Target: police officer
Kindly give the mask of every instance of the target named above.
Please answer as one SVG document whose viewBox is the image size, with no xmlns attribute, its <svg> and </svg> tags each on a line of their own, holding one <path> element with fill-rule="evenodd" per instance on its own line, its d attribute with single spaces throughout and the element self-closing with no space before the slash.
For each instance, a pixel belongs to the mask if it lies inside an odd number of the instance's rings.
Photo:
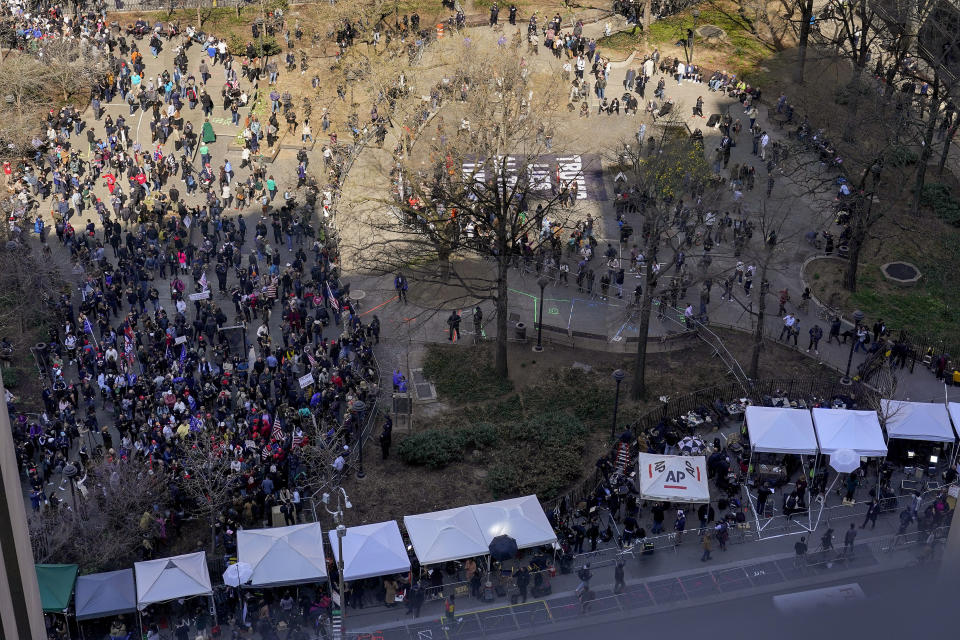
<svg viewBox="0 0 960 640">
<path fill-rule="evenodd" d="M 481 308 L 477 305 L 474 310 L 473 319 L 475 334 L 475 342 L 480 342 L 483 337 L 482 324 L 483 314 Z"/>
</svg>

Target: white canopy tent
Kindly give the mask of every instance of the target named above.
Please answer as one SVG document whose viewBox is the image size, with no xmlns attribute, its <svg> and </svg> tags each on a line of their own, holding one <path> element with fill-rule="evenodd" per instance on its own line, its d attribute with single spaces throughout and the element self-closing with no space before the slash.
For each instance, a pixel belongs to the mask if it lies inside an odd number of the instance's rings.
<svg viewBox="0 0 960 640">
<path fill-rule="evenodd" d="M 809 411 L 800 409 L 755 406 L 751 405 L 746 408 L 745 419 L 750 438 L 751 451 L 788 454 L 816 455 L 818 448 L 818 443 Z"/>
<path fill-rule="evenodd" d="M 948 402 L 946 406 L 955 431 L 960 436 L 960 403 L 956 402 Z M 951 466 L 956 463 L 957 457 L 960 453 L 960 446 L 955 446 L 951 462 Z"/>
<path fill-rule="evenodd" d="M 948 402 L 947 407 L 948 413 L 953 423 L 956 433 L 960 434 L 960 402 Z"/>
<path fill-rule="evenodd" d="M 768 407 L 751 405 L 746 408 L 745 419 L 750 441 L 750 456 L 749 469 L 754 470 L 753 457 L 754 453 L 788 454 L 801 456 L 800 467 L 802 473 L 806 476 L 807 470 L 806 461 L 802 456 L 816 456 L 818 449 L 818 442 L 810 412 L 804 409 L 795 409 L 787 407 Z M 756 519 L 758 533 L 764 532 L 774 519 L 760 520 L 766 517 L 764 513 L 759 513 L 752 494 L 747 494 Z M 814 531 L 812 510 L 806 509 L 806 527 L 798 520 L 790 520 L 810 531 Z M 807 503 L 808 493 L 798 498 L 798 502 Z M 814 458 L 814 474 L 816 471 L 816 458 Z M 822 502 L 820 508 L 822 513 Z"/>
<path fill-rule="evenodd" d="M 344 580 L 349 581 L 408 572 L 411 566 L 407 552 L 396 520 L 347 528 L 346 535 L 342 538 L 344 565 Z M 340 559 L 336 530 L 332 530 L 327 533 L 333 550 L 334 559 L 339 563 Z"/>
<path fill-rule="evenodd" d="M 238 531 L 237 538 L 238 561 L 247 563 L 254 569 L 249 583 L 253 586 L 275 586 L 323 581 L 327 579 L 321 527 L 318 522 L 281 527 Z"/>
<path fill-rule="evenodd" d="M 526 496 L 477 505 L 472 508 L 485 543 L 484 554 L 492 540 L 501 535 L 507 535 L 516 541 L 518 550 L 552 544 L 557 541 L 556 534 L 549 522 L 538 499 L 534 494 Z"/>
<path fill-rule="evenodd" d="M 134 563 L 137 600 L 137 607 L 140 611 L 152 604 L 196 596 L 212 596 L 211 582 L 204 551 L 189 554 Z"/>
<path fill-rule="evenodd" d="M 883 399 L 881 403 L 882 415 L 886 416 L 885 424 L 888 437 L 893 438 L 925 441 L 932 442 L 955 442 L 956 434 L 953 429 L 947 407 L 939 403 L 933 403 L 913 402 Z"/>
<path fill-rule="evenodd" d="M 638 460 L 639 470 L 639 489 L 642 497 L 651 500 L 662 500 L 672 502 L 699 503 L 709 502 L 710 498 L 705 458 L 701 456 L 678 456 L 641 453 Z"/>
<path fill-rule="evenodd" d="M 863 411 L 839 409 L 815 408 L 812 411 L 814 425 L 821 452 L 828 455 L 842 449 L 852 450 L 862 457 L 884 457 L 887 453 L 887 447 L 876 411 Z"/>
<path fill-rule="evenodd" d="M 423 566 L 482 555 L 488 553 L 488 544 L 485 540 L 472 507 L 467 506 L 410 516 L 404 516 L 403 521 L 417 557 Z"/>
</svg>

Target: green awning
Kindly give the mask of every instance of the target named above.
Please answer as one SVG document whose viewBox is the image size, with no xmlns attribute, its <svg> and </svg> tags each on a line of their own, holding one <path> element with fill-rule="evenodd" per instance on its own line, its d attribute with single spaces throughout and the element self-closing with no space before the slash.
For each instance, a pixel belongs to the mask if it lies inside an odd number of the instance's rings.
<svg viewBox="0 0 960 640">
<path fill-rule="evenodd" d="M 53 613 L 64 613 L 69 607 L 78 573 L 78 564 L 36 564 L 35 567 L 37 575 L 43 611 Z"/>
</svg>

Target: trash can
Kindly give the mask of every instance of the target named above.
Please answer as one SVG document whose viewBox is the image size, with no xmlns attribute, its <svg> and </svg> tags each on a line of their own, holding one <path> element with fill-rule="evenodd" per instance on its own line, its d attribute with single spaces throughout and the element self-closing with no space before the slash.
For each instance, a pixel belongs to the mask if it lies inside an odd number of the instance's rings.
<svg viewBox="0 0 960 640">
<path fill-rule="evenodd" d="M 520 341 L 526 341 L 526 325 L 522 322 L 518 322 L 515 326 L 516 338 Z"/>
<path fill-rule="evenodd" d="M 35 354 L 39 365 L 43 369 L 47 369 L 49 365 L 48 362 L 49 347 L 48 343 L 40 342 L 33 348 Z"/>
</svg>

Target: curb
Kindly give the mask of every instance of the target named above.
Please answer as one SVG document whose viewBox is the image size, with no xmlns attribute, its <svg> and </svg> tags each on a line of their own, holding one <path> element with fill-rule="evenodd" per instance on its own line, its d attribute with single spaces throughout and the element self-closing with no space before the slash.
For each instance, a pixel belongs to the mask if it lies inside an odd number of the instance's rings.
<svg viewBox="0 0 960 640">
<path fill-rule="evenodd" d="M 842 262 L 848 262 L 845 259 L 825 254 L 814 254 L 806 258 L 800 267 L 800 275 L 801 287 L 805 289 L 810 288 L 804 276 L 805 270 L 809 264 L 816 260 L 830 260 Z M 822 302 L 811 290 L 811 300 L 821 308 L 832 308 Z M 844 318 L 841 310 L 840 316 L 841 322 L 849 324 L 853 327 L 853 323 Z"/>
</svg>

